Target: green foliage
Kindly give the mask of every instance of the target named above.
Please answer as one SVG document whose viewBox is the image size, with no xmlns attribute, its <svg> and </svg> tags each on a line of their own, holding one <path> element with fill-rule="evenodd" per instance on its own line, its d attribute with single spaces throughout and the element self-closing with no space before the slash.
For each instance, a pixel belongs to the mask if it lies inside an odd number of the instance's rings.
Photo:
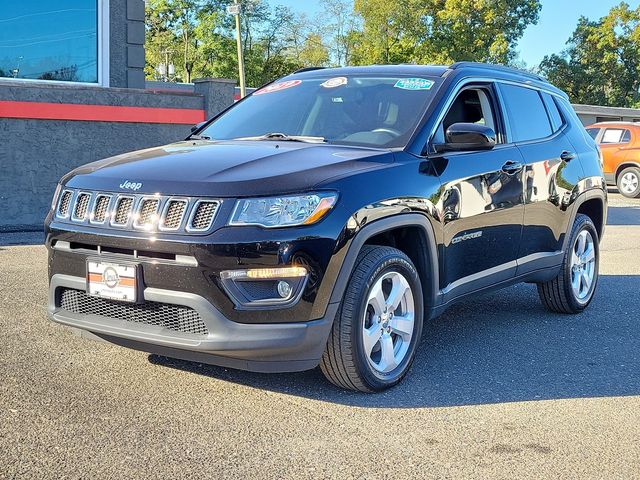
<svg viewBox="0 0 640 480">
<path fill-rule="evenodd" d="M 540 5 L 539 0 L 406 0 L 401 4 L 380 0 L 322 0 L 323 13 L 312 21 L 281 6 L 271 6 L 267 0 L 242 0 L 241 26 L 247 82 L 248 86 L 258 86 L 302 67 L 356 64 L 391 63 L 449 63 L 460 60 L 470 60 L 506 63 L 515 61 L 514 46 L 528 25 L 537 21 Z M 147 29 L 147 66 L 145 71 L 148 78 L 165 79 L 168 72 L 157 69 L 162 63 L 175 65 L 175 74 L 168 80 L 189 82 L 196 77 L 217 77 L 238 78 L 234 17 L 226 14 L 226 7 L 232 0 L 148 0 L 146 5 Z"/>
<path fill-rule="evenodd" d="M 559 55 L 555 54 L 545 57 L 540 66 L 540 72 L 552 82 L 567 92 L 573 102 L 578 103 L 625 107 L 640 107 L 640 6 L 633 10 L 624 2 L 610 10 L 606 16 L 597 21 L 591 21 L 584 17 L 580 18 L 577 28 L 568 42 L 568 48 Z"/>
<path fill-rule="evenodd" d="M 406 62 L 444 64 L 465 60 L 507 64 L 516 58 L 515 45 L 528 25 L 537 23 L 541 5 L 540 0 L 407 0 L 400 6 L 387 0 L 355 0 L 355 9 L 363 21 L 363 29 L 358 38 L 353 58 L 355 63 L 395 63 Z"/>
<path fill-rule="evenodd" d="M 146 77 L 153 79 L 166 79 L 158 70 L 159 65 L 169 63 L 175 65 L 175 76 L 168 78 L 172 81 L 190 82 L 193 78 L 212 77 L 238 78 L 237 51 L 235 33 L 235 18 L 226 13 L 226 6 L 234 2 L 227 0 L 149 0 L 146 5 L 147 29 L 146 49 L 147 55 Z M 328 64 L 328 52 L 321 36 L 311 32 L 306 18 L 283 7 L 272 7 L 264 0 L 243 0 L 242 5 L 241 27 L 247 86 L 259 86 L 305 66 Z"/>
</svg>

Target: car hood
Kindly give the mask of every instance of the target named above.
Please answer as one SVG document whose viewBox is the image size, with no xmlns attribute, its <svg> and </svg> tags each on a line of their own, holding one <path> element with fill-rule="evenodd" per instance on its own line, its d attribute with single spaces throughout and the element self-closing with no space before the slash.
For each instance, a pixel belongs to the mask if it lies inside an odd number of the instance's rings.
<svg viewBox="0 0 640 480">
<path fill-rule="evenodd" d="M 63 181 L 67 187 L 116 192 L 157 193 L 177 195 L 229 196 L 249 196 L 299 192 L 315 187 L 331 178 L 348 175 L 359 171 L 384 167 L 393 161 L 393 155 L 385 150 L 307 143 L 264 141 L 185 141 L 165 146 L 138 151 L 116 156 L 80 167 L 70 173 Z"/>
</svg>

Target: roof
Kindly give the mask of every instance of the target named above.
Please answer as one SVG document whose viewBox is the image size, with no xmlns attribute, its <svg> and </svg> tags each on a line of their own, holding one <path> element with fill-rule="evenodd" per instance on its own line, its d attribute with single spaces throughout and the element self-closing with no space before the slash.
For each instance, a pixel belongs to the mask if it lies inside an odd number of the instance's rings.
<svg viewBox="0 0 640 480">
<path fill-rule="evenodd" d="M 605 122 L 597 122 L 587 126 L 584 128 L 599 127 L 603 127 L 607 126 L 612 127 L 623 127 L 627 128 L 640 129 L 640 122 L 618 121 L 607 121 Z"/>
<path fill-rule="evenodd" d="M 582 114 L 604 115 L 608 115 L 620 117 L 633 117 L 640 118 L 640 109 L 620 107 L 611 107 L 590 105 L 578 104 L 574 104 L 573 106 L 577 113 Z"/>
<path fill-rule="evenodd" d="M 389 65 L 354 66 L 348 67 L 326 68 L 311 67 L 294 72 L 291 76 L 297 78 L 305 78 L 332 77 L 344 75 L 365 75 L 369 74 L 380 75 L 402 75 L 426 77 L 446 77 L 453 74 L 461 77 L 470 76 L 479 76 L 526 83 L 549 90 L 566 98 L 566 94 L 552 85 L 543 77 L 534 73 L 500 65 L 471 62 L 458 62 L 449 66 L 437 65 L 417 65 L 411 64 Z"/>
<path fill-rule="evenodd" d="M 293 73 L 292 76 L 301 77 L 312 77 L 316 78 L 319 76 L 328 77 L 344 75 L 379 74 L 386 74 L 395 75 L 399 74 L 406 75 L 417 75 L 431 77 L 442 77 L 449 70 L 448 66 L 400 64 L 402 65 L 381 65 L 359 66 L 328 68 L 306 68 Z"/>
</svg>

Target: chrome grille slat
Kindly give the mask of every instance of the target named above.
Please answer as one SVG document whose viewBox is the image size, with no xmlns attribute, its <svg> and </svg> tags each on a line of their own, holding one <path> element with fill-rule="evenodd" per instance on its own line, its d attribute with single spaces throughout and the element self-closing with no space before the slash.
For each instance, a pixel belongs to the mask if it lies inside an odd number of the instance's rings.
<svg viewBox="0 0 640 480">
<path fill-rule="evenodd" d="M 110 195 L 99 194 L 96 198 L 95 204 L 93 212 L 92 222 L 97 223 L 104 223 L 107 218 L 109 204 L 111 199 Z"/>
<path fill-rule="evenodd" d="M 78 194 L 73 211 L 73 220 L 80 221 L 84 221 L 87 217 L 88 209 L 91 198 L 91 194 L 84 192 Z"/>
<path fill-rule="evenodd" d="M 215 201 L 200 200 L 197 201 L 187 228 L 188 231 L 205 231 L 209 229 L 212 223 L 219 205 L 219 202 Z"/>
<path fill-rule="evenodd" d="M 65 218 L 69 216 L 71 202 L 73 195 L 73 191 L 65 190 L 62 194 L 60 199 L 58 208 L 57 212 L 57 216 Z"/>
<path fill-rule="evenodd" d="M 138 209 L 138 213 L 135 222 L 135 227 L 145 228 L 152 227 L 157 219 L 157 214 L 160 203 L 160 200 L 156 198 L 143 198 Z"/>
<path fill-rule="evenodd" d="M 216 220 L 222 201 L 217 199 L 193 197 L 165 196 L 159 194 L 137 193 L 117 193 L 66 188 L 62 191 L 55 210 L 55 218 L 62 222 L 81 224 L 103 228 L 112 228 L 120 230 L 135 230 L 149 232 L 165 232 L 169 234 L 205 234 L 211 231 Z"/>
<path fill-rule="evenodd" d="M 134 197 L 126 196 L 122 196 L 117 199 L 113 217 L 111 223 L 116 226 L 126 226 L 128 223 L 133 209 L 134 201 Z"/>
<path fill-rule="evenodd" d="M 161 223 L 162 230 L 178 230 L 181 224 L 188 202 L 182 199 L 169 199 L 167 203 Z"/>
</svg>

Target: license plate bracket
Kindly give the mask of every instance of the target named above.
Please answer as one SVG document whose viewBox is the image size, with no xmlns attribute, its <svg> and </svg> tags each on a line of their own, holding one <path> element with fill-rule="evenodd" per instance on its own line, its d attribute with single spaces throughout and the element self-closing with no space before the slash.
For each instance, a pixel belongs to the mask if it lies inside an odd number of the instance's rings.
<svg viewBox="0 0 640 480">
<path fill-rule="evenodd" d="M 86 290 L 88 295 L 96 297 L 130 303 L 136 303 L 139 296 L 138 288 L 140 283 L 139 280 L 139 265 L 133 263 L 106 261 L 100 259 L 88 258 L 86 264 L 86 276 L 87 286 Z"/>
</svg>

